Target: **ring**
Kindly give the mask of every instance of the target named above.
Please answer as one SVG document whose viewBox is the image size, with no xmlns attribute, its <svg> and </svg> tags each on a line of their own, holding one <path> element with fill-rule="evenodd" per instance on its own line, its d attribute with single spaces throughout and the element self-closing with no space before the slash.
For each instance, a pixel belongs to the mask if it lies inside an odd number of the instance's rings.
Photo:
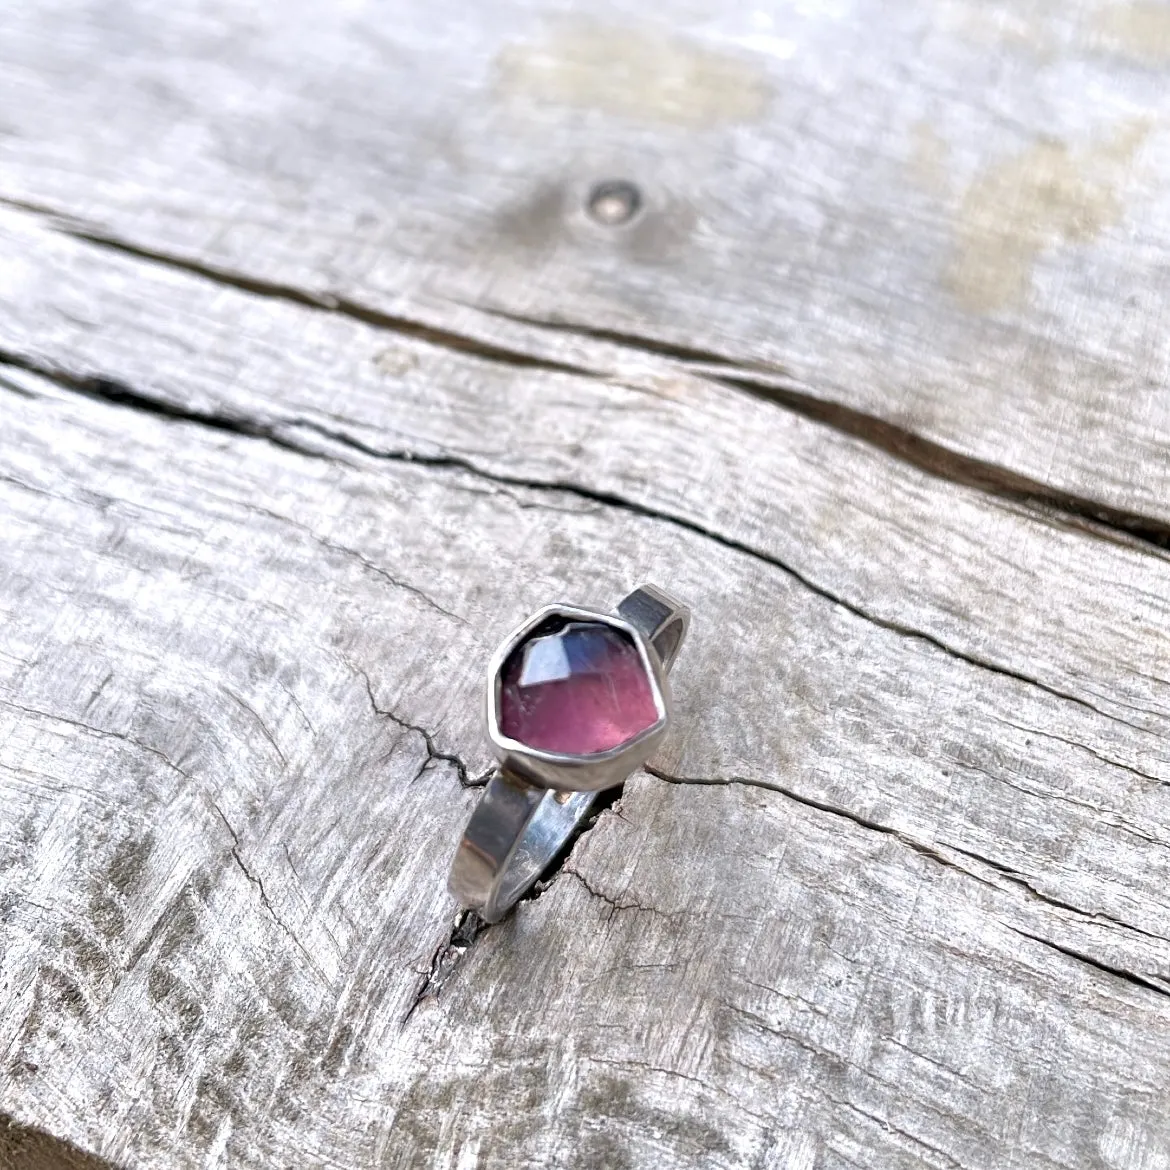
<svg viewBox="0 0 1170 1170">
<path fill-rule="evenodd" d="M 448 885 L 451 894 L 488 924 L 499 921 L 555 858 L 589 810 L 598 792 L 619 784 L 659 747 L 672 720 L 668 675 L 689 627 L 690 610 L 655 585 L 642 585 L 627 596 L 612 615 L 566 605 L 545 606 L 507 637 L 490 662 L 487 693 L 487 732 L 500 765 L 469 820 L 455 854 Z"/>
</svg>

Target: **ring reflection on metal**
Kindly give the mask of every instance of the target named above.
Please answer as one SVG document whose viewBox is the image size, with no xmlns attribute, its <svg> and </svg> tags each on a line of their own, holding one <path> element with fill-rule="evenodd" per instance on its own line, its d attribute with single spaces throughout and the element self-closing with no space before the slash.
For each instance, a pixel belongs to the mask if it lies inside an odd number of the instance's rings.
<svg viewBox="0 0 1170 1170">
<path fill-rule="evenodd" d="M 501 767 L 489 782 L 457 848 L 449 880 L 450 893 L 487 922 L 497 922 L 544 871 L 588 812 L 598 792 L 619 784 L 654 753 L 668 731 L 672 714 L 668 676 L 691 621 L 689 610 L 663 590 L 645 584 L 624 598 L 613 615 L 566 605 L 547 605 L 508 636 L 491 661 L 488 679 L 487 730 Z"/>
</svg>

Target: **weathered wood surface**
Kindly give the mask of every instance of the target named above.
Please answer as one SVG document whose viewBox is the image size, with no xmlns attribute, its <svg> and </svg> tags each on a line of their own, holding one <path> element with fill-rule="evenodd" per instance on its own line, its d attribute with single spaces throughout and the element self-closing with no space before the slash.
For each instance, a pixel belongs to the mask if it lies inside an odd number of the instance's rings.
<svg viewBox="0 0 1170 1170">
<path fill-rule="evenodd" d="M 1160 4 L 700 5 L 506 6 L 37 0 L 0 21 L 0 792 L 0 1163 L 134 1166 L 1148 1168 L 1170 1167 L 1170 700 L 1165 267 L 1170 250 L 1166 109 L 1170 11 Z M 550 598 L 607 605 L 643 578 L 665 583 L 695 607 L 693 637 L 675 671 L 678 735 L 581 839 L 547 890 L 466 945 L 443 885 L 450 854 L 490 762 L 478 723 L 482 668 L 500 634 Z M 628 227 L 600 228 L 581 209 L 590 182 L 620 174 L 641 183 L 648 206 Z"/>
</svg>

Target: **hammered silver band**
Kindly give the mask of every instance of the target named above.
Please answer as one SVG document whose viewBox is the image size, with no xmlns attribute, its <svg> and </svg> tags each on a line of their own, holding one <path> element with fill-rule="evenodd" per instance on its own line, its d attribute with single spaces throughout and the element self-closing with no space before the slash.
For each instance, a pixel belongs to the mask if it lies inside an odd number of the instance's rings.
<svg viewBox="0 0 1170 1170">
<path fill-rule="evenodd" d="M 486 923 L 498 922 L 549 866 L 590 810 L 599 791 L 622 782 L 657 744 L 668 720 L 641 748 L 608 754 L 591 763 L 589 758 L 553 761 L 572 770 L 562 773 L 531 765 L 502 749 L 492 716 L 493 690 L 504 651 L 500 651 L 489 679 L 489 731 L 503 764 L 488 783 L 458 845 L 450 873 L 448 888 L 464 907 L 474 910 Z M 617 607 L 617 618 L 608 619 L 640 638 L 662 687 L 666 715 L 669 711 L 669 695 L 665 677 L 681 648 L 691 616 L 687 607 L 656 586 L 644 585 L 630 593 Z M 565 775 L 572 788 L 555 787 L 548 778 Z"/>
</svg>

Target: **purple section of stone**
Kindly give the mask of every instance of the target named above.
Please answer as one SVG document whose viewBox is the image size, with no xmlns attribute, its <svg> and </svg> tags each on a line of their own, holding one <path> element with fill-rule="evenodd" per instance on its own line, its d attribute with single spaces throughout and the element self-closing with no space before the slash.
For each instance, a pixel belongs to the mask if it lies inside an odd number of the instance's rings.
<svg viewBox="0 0 1170 1170">
<path fill-rule="evenodd" d="M 638 649 L 625 633 L 601 622 L 567 621 L 560 629 L 530 637 L 510 654 L 502 670 L 499 717 L 502 734 L 534 749 L 583 756 L 612 749 L 628 741 L 658 722 L 654 691 Z"/>
</svg>

